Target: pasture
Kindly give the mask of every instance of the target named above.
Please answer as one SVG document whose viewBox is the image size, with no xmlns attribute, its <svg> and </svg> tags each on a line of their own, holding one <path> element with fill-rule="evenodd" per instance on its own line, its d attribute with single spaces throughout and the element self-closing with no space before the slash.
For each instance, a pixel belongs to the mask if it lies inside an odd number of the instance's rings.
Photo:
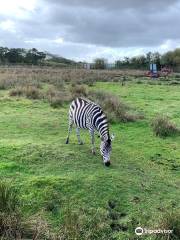
<svg viewBox="0 0 180 240">
<path fill-rule="evenodd" d="M 174 234 L 172 239 L 178 239 L 180 225 L 179 221 L 180 185 L 179 177 L 180 165 L 180 138 L 178 134 L 164 138 L 156 137 L 152 130 L 151 122 L 157 113 L 168 115 L 171 121 L 180 127 L 180 86 L 168 83 L 180 81 L 175 76 L 166 80 L 145 80 L 141 74 L 110 73 L 109 79 L 104 72 L 93 72 L 94 80 L 89 73 L 86 84 L 85 73 L 76 77 L 73 83 L 85 84 L 89 91 L 99 90 L 115 95 L 130 107 L 130 111 L 137 112 L 144 117 L 131 122 L 110 122 L 110 131 L 115 134 L 111 158 L 112 164 L 109 168 L 103 166 L 99 150 L 100 141 L 96 134 L 96 145 L 97 153 L 94 157 L 91 153 L 89 131 L 81 131 L 81 136 L 85 143 L 84 145 L 78 145 L 74 128 L 71 136 L 69 145 L 65 144 L 67 134 L 69 101 L 65 93 L 72 83 L 71 79 L 74 75 L 67 72 L 64 78 L 59 74 L 45 73 L 42 78 L 42 73 L 26 72 L 22 74 L 20 70 L 1 70 L 0 80 L 0 180 L 8 182 L 17 194 L 20 203 L 18 208 L 21 215 L 23 230 L 26 237 L 32 239 L 34 229 L 38 228 L 39 239 L 108 239 L 121 240 L 138 239 L 134 232 L 135 228 L 139 226 L 154 229 L 162 228 L 169 229 L 174 228 Z M 23 95 L 11 94 L 12 89 L 16 89 L 19 82 L 23 85 L 32 83 L 41 94 L 46 93 L 55 86 L 56 91 L 63 92 L 65 101 L 57 107 L 53 107 L 45 97 L 28 98 Z M 142 239 L 158 239 L 157 235 L 145 235 Z M 123 78 L 126 84 L 121 84 Z M 161 239 L 168 239 L 166 235 Z"/>
</svg>

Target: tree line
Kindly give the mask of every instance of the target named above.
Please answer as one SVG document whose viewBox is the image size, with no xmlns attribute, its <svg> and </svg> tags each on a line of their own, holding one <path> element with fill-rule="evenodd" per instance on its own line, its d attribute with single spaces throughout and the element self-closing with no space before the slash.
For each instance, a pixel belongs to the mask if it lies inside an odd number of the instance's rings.
<svg viewBox="0 0 180 240">
<path fill-rule="evenodd" d="M 142 55 L 133 57 L 126 57 L 122 60 L 118 60 L 111 64 L 108 64 L 108 61 L 106 59 L 100 58 L 95 59 L 92 65 L 91 64 L 92 68 L 99 69 L 115 68 L 118 69 L 124 68 L 141 69 L 148 69 L 150 63 L 156 63 L 158 70 L 162 66 L 166 66 L 170 67 L 174 69 L 180 69 L 180 48 L 178 48 L 173 51 L 169 51 L 161 55 L 160 53 L 156 52 L 152 53 L 152 52 L 147 53 L 146 55 Z M 49 63 L 52 64 L 54 63 L 70 65 L 82 65 L 82 62 L 76 63 L 74 61 L 64 58 L 45 52 L 39 51 L 35 48 L 30 49 L 18 48 L 14 48 L 0 47 L 0 65 L 7 64 L 20 64 L 45 65 Z"/>
<path fill-rule="evenodd" d="M 14 48 L 0 47 L 0 64 L 31 64 L 36 65 L 40 63 L 46 58 L 46 54 L 43 52 L 39 51 L 35 48 L 29 49 L 29 50 L 22 48 Z"/>
<path fill-rule="evenodd" d="M 173 51 L 169 51 L 161 55 L 160 53 L 156 52 L 155 53 L 149 52 L 145 55 L 142 55 L 129 58 L 130 57 L 125 57 L 124 59 L 115 61 L 113 64 L 108 64 L 108 62 L 107 60 L 102 58 L 98 58 L 94 60 L 93 66 L 95 69 L 99 69 L 114 68 L 119 69 L 124 68 L 141 69 L 145 69 L 149 68 L 149 64 L 151 63 L 155 63 L 156 64 L 159 71 L 162 66 L 167 66 L 173 68 L 173 69 L 180 68 L 180 48 L 178 48 Z"/>
</svg>

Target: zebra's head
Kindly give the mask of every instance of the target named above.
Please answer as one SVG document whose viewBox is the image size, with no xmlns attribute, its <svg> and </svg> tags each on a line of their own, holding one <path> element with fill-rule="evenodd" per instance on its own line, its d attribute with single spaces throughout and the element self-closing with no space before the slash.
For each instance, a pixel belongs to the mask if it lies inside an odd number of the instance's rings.
<svg viewBox="0 0 180 240">
<path fill-rule="evenodd" d="M 112 149 L 111 144 L 112 140 L 109 136 L 108 139 L 104 139 L 102 138 L 101 140 L 100 151 L 103 158 L 103 163 L 104 161 L 105 166 L 110 166 L 110 156 Z"/>
</svg>

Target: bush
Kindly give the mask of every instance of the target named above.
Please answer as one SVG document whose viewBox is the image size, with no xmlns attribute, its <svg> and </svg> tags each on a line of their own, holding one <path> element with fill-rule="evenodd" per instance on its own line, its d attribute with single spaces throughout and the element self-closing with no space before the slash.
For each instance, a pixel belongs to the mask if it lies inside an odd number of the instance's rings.
<svg viewBox="0 0 180 240">
<path fill-rule="evenodd" d="M 155 117 L 151 124 L 151 125 L 156 136 L 163 137 L 165 137 L 177 134 L 178 132 L 179 134 L 179 129 L 172 123 L 170 122 L 168 117 L 166 116 L 161 116 L 159 115 Z"/>
<path fill-rule="evenodd" d="M 32 86 L 26 86 L 24 87 L 18 87 L 14 89 L 12 89 L 9 93 L 10 96 L 24 96 L 30 99 L 37 99 L 41 98 L 41 96 L 40 91 L 36 88 L 38 87 Z"/>
<path fill-rule="evenodd" d="M 134 121 L 138 118 L 136 115 L 130 114 L 128 113 L 129 107 L 124 103 L 117 97 L 108 93 L 106 93 L 102 91 L 93 91 L 89 92 L 89 98 L 93 101 L 99 104 L 106 113 L 109 121 L 112 122 L 130 122 Z"/>
<path fill-rule="evenodd" d="M 23 95 L 23 91 L 22 87 L 17 87 L 17 88 L 10 90 L 9 95 L 12 96 L 18 96 L 18 97 Z"/>
<path fill-rule="evenodd" d="M 71 94 L 73 99 L 77 97 L 85 97 L 89 94 L 88 93 L 87 89 L 85 85 L 75 85 L 73 84 L 70 89 Z"/>
<path fill-rule="evenodd" d="M 67 100 L 63 97 L 59 95 L 60 96 L 56 96 L 52 98 L 51 98 L 50 102 L 50 106 L 54 108 L 62 107 L 63 105 L 66 101 Z"/>
<path fill-rule="evenodd" d="M 32 99 L 39 99 L 40 97 L 40 92 L 36 87 L 32 86 L 28 86 L 24 88 L 24 93 L 27 98 Z"/>
<path fill-rule="evenodd" d="M 51 89 L 50 87 L 44 95 L 44 98 L 48 100 L 50 104 L 53 108 L 57 108 L 63 106 L 63 104 L 70 101 L 70 96 L 65 93 L 67 92 L 58 91 L 56 90 L 52 87 Z"/>
</svg>

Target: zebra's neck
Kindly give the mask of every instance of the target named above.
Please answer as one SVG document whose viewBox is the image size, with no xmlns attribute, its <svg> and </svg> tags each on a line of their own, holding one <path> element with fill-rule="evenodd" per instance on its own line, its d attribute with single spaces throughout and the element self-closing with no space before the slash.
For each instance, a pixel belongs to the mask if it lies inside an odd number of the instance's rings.
<svg viewBox="0 0 180 240">
<path fill-rule="evenodd" d="M 97 125 L 96 124 L 96 128 L 100 135 L 101 139 L 106 140 L 108 140 L 110 137 L 109 133 L 109 129 L 107 119 L 106 120 L 101 122 Z"/>
<path fill-rule="evenodd" d="M 101 134 L 101 132 L 99 130 L 100 138 L 104 140 L 102 141 L 108 141 L 106 140 L 110 139 L 109 131 L 105 132 L 107 133 Z"/>
</svg>

